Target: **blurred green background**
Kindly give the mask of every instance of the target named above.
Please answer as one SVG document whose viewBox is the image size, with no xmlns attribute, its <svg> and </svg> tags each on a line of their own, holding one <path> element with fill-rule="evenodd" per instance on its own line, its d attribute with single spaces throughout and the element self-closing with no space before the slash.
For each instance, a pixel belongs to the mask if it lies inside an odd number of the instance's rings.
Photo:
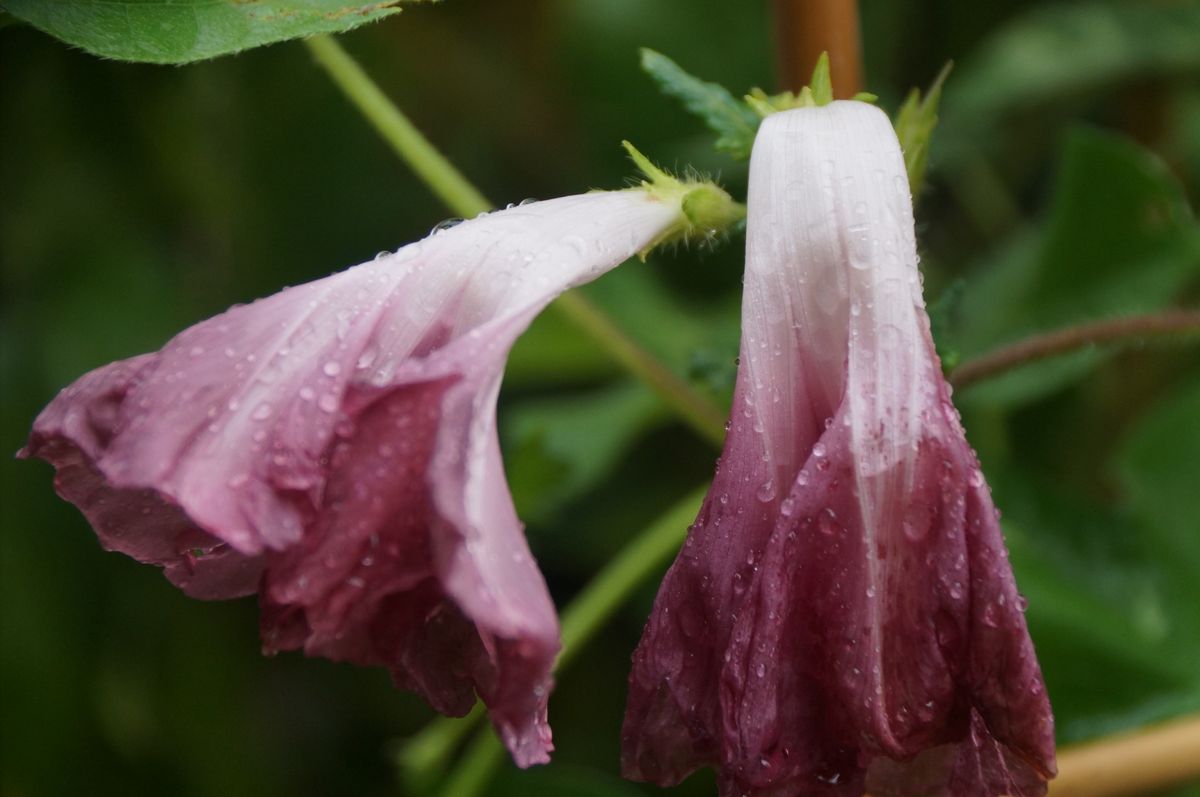
<svg viewBox="0 0 1200 797">
<path fill-rule="evenodd" d="M 91 367 L 158 347 L 177 330 L 227 307 L 339 269 L 419 237 L 448 214 L 327 81 L 298 42 L 179 68 L 124 64 L 83 55 L 25 26 L 0 30 L 0 451 L 16 452 L 37 412 L 60 388 Z M 1200 300 L 1200 234 L 1190 209 L 1200 193 L 1200 3 L 866 2 L 862 8 L 867 86 L 887 109 L 954 59 L 917 220 L 928 294 L 940 348 L 963 359 L 1039 329 Z M 49 466 L 1 457 L 0 583 L 0 792 L 4 795 L 404 795 L 394 762 L 396 745 L 433 716 L 417 698 L 393 690 L 386 674 L 294 656 L 260 657 L 253 600 L 213 605 L 186 600 L 153 569 L 102 551 L 80 514 L 54 497 Z M 1200 708 L 1200 362 L 1194 340 L 1080 352 L 962 391 L 956 397 L 1000 506 L 1064 744 Z M 618 145 L 626 137 L 657 161 L 718 174 L 735 195 L 744 198 L 746 166 L 713 151 L 711 137 L 639 72 L 637 47 L 649 46 L 736 92 L 776 86 L 769 5 L 699 0 L 445 0 L 342 37 L 343 44 L 494 203 L 620 186 L 632 172 Z M 500 413 L 510 480 L 542 567 L 560 606 L 635 532 L 710 475 L 715 454 L 584 338 L 549 314 L 520 343 L 511 361 Z M 736 235 L 714 251 L 677 251 L 617 270 L 587 290 L 644 344 L 723 403 L 732 387 L 743 241 Z M 637 795 L 657 791 L 616 779 L 626 669 L 657 585 L 649 582 L 562 678 L 550 706 L 557 748 L 554 765 L 522 774 L 507 764 L 488 794 Z M 711 777 L 699 774 L 675 793 L 713 794 Z"/>
</svg>

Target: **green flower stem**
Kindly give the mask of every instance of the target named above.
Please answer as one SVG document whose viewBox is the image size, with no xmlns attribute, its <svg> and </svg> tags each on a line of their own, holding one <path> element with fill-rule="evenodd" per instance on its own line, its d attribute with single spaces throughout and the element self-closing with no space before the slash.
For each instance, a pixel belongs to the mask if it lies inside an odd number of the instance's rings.
<svg viewBox="0 0 1200 797">
<path fill-rule="evenodd" d="M 711 401 L 706 398 L 649 353 L 630 337 L 604 312 L 580 293 L 569 292 L 560 296 L 551 306 L 601 345 L 615 361 L 654 390 L 667 405 L 696 432 L 719 448 L 723 442 L 725 434 L 725 414 Z"/>
<path fill-rule="evenodd" d="M 659 571 L 670 557 L 677 552 L 698 512 L 709 486 L 704 485 L 682 498 L 625 546 L 566 607 L 561 616 L 562 650 L 555 665 L 558 672 L 562 671 L 645 579 Z"/>
<path fill-rule="evenodd" d="M 331 36 L 319 35 L 305 40 L 305 44 L 332 80 L 400 157 L 451 211 L 465 218 L 471 218 L 493 209 L 493 205 L 431 144 L 346 51 Z M 631 338 L 606 314 L 580 294 L 573 292 L 563 295 L 552 305 L 554 309 L 600 344 L 618 364 L 649 386 L 685 421 L 704 438 L 719 446 L 724 439 L 724 414 L 718 406 L 677 376 Z"/>
<path fill-rule="evenodd" d="M 335 39 L 327 35 L 318 35 L 306 39 L 304 43 L 337 86 L 366 118 L 399 156 L 446 206 L 464 218 L 471 218 L 492 209 L 492 205 L 423 135 Z"/>
<path fill-rule="evenodd" d="M 707 485 L 692 492 L 675 504 L 642 532 L 602 569 L 561 613 L 561 626 L 563 646 L 556 664 L 556 671 L 559 675 L 641 583 L 660 570 L 681 545 L 688 527 L 697 514 L 707 489 Z M 503 758 L 504 749 L 489 725 L 482 729 L 441 792 L 442 797 L 473 797 L 480 793 Z M 445 740 L 448 735 L 447 726 L 453 724 L 456 728 L 451 741 L 456 743 L 483 713 L 476 711 L 463 720 L 437 720 L 420 737 L 424 742 Z M 443 761 L 449 758 L 451 746 L 432 759 Z M 431 752 L 431 745 L 422 744 L 423 752 Z"/>
</svg>

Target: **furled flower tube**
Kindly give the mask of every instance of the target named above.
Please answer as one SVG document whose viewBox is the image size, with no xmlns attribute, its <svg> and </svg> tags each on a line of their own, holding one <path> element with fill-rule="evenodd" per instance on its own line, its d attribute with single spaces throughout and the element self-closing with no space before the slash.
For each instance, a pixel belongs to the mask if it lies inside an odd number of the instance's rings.
<svg viewBox="0 0 1200 797">
<path fill-rule="evenodd" d="M 518 765 L 543 762 L 552 748 L 545 710 L 559 637 L 554 607 L 522 533 L 504 477 L 495 419 L 497 395 L 509 348 L 538 312 L 564 289 L 586 282 L 664 239 L 725 221 L 734 208 L 727 195 L 709 184 L 683 183 L 660 174 L 637 189 L 573 196 L 518 206 L 469 221 L 345 271 L 224 312 L 183 331 L 157 352 L 103 366 L 64 389 L 38 417 L 23 456 L 44 458 L 57 468 L 56 490 L 83 511 L 105 547 L 163 567 L 168 578 L 191 596 L 213 600 L 258 593 L 265 652 L 301 648 L 308 654 L 389 668 L 399 686 L 417 691 L 442 713 L 464 714 L 479 694 Z"/>
<path fill-rule="evenodd" d="M 634 660 L 623 740 L 624 770 L 634 778 L 672 785 L 702 765 L 718 767 L 722 795 L 836 795 L 984 797 L 1042 795 L 1055 771 L 1052 716 L 988 488 L 965 436 L 932 344 L 918 275 L 911 201 L 901 150 L 886 115 L 863 102 L 838 102 L 771 115 L 763 123 L 752 153 L 740 366 L 727 442 L 708 499 L 662 586 Z"/>
</svg>

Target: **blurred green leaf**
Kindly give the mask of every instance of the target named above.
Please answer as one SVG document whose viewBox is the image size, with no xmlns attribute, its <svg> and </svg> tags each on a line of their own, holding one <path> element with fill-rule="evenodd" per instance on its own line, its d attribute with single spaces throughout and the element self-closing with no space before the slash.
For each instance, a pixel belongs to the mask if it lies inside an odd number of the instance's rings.
<svg viewBox="0 0 1200 797">
<path fill-rule="evenodd" d="M 1120 135 L 1080 128 L 1067 139 L 1049 208 L 1039 228 L 1032 232 L 1021 232 L 970 281 L 962 298 L 959 315 L 963 322 L 949 343 L 966 358 L 1034 333 L 1106 317 L 1154 311 L 1170 303 L 1200 272 L 1200 233 L 1181 187 L 1159 157 Z M 971 400 L 999 403 L 1028 401 L 1075 380 L 1101 360 L 1101 353 L 1090 350 L 1020 368 L 970 389 Z"/>
<path fill-rule="evenodd" d="M 1062 738 L 1074 741 L 1121 717 L 1137 717 L 1159 702 L 1198 689 L 1195 656 L 1180 650 L 1171 633 L 1173 614 L 1186 608 L 1175 604 L 1153 576 L 1160 568 L 1159 554 L 1136 538 L 1136 528 L 1110 509 L 1088 508 L 1059 492 L 1057 487 L 1028 479 L 1021 489 L 1036 497 L 1036 506 L 1020 507 L 1021 501 L 1008 500 L 1007 542 L 1019 586 L 1029 600 L 1027 618 L 1043 666 L 1048 689 L 1058 717 L 1071 720 L 1059 727 Z M 1086 550 L 1064 538 L 1086 533 L 1102 541 L 1122 536 L 1137 551 L 1123 555 L 1112 551 Z M 1005 497 L 1013 499 L 1011 483 Z"/>
<path fill-rule="evenodd" d="M 509 358 L 505 373 L 505 389 L 542 385 L 593 381 L 614 375 L 618 372 L 618 368 L 599 347 L 553 307 L 536 317 L 527 331 L 516 341 Z"/>
<path fill-rule="evenodd" d="M 735 303 L 718 304 L 689 302 L 665 283 L 654 268 L 633 266 L 618 269 L 584 288 L 590 299 L 602 308 L 627 332 L 679 375 L 686 377 L 697 352 L 726 351 L 730 362 L 736 356 L 740 337 L 740 325 Z"/>
<path fill-rule="evenodd" d="M 664 405 L 653 392 L 640 383 L 622 383 L 585 394 L 524 401 L 507 408 L 503 415 L 508 481 L 520 516 L 531 522 L 543 522 L 562 506 L 590 489 L 609 474 L 633 444 L 649 427 L 668 418 Z"/>
<path fill-rule="evenodd" d="M 1200 469 L 1200 380 L 1162 401 L 1133 431 L 1119 456 L 1117 465 L 1129 505 L 1148 546 L 1154 550 L 1161 588 L 1167 599 L 1165 604 L 1173 609 L 1167 618 L 1171 642 L 1200 662 L 1200 495 L 1197 484 Z"/>
<path fill-rule="evenodd" d="M 955 321 L 958 317 L 962 297 L 966 287 L 966 281 L 960 278 L 955 280 L 943 290 L 939 296 L 928 304 L 927 311 L 929 316 L 931 332 L 943 371 L 947 372 L 956 367 L 960 359 L 960 352 L 945 341 L 951 339 Z"/>
<path fill-rule="evenodd" d="M 487 791 L 491 797 L 525 797 L 532 794 L 541 797 L 636 797 L 645 793 L 633 784 L 619 779 L 608 773 L 588 767 L 556 764 L 550 767 L 527 770 L 519 773 L 510 767 L 505 771 L 505 775 L 497 778 L 494 786 Z"/>
<path fill-rule="evenodd" d="M 1197 44 L 1197 33 L 1200 29 L 1200 4 L 1193 2 L 1075 2 L 1036 5 L 992 36 L 985 46 L 965 61 L 947 95 L 943 125 L 947 132 L 947 145 L 938 150 L 938 160 L 945 162 L 977 147 L 981 139 L 993 137 L 998 133 L 997 119 L 1012 111 L 1028 110 L 1056 99 L 1096 91 L 1111 91 L 1117 82 L 1154 73 L 1194 73 L 1200 66 L 1200 48 Z"/>
<path fill-rule="evenodd" d="M 717 134 L 716 148 L 742 159 L 748 159 L 760 118 L 745 103 L 737 99 L 721 85 L 701 80 L 687 73 L 668 57 L 644 47 L 641 52 L 641 68 L 653 78 L 663 92 L 682 101 L 686 109 L 699 117 Z"/>
<path fill-rule="evenodd" d="M 268 44 L 316 34 L 343 32 L 399 12 L 400 0 L 228 0 L 142 0 L 138 2 L 112 2 L 108 0 L 3 0 L 3 9 L 48 34 L 95 55 L 129 61 L 174 64 L 185 63 L 233 53 Z"/>
</svg>

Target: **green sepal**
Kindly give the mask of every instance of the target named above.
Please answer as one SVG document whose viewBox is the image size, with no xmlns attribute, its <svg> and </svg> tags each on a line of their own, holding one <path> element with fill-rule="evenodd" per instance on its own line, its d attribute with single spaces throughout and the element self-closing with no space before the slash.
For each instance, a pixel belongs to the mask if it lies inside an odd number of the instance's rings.
<svg viewBox="0 0 1200 797">
<path fill-rule="evenodd" d="M 644 260 L 650 251 L 661 245 L 681 242 L 712 241 L 745 219 L 746 207 L 733 200 L 731 196 L 714 182 L 698 175 L 681 178 L 672 175 L 655 164 L 628 141 L 623 141 L 622 145 L 645 178 L 630 190 L 643 190 L 658 201 L 678 203 L 680 212 L 677 222 L 638 254 Z"/>
<path fill-rule="evenodd" d="M 912 194 L 917 195 L 923 182 L 931 138 L 938 120 L 937 112 L 943 85 L 953 66 L 953 62 L 947 62 L 923 96 L 919 88 L 913 88 L 896 114 L 893 124 L 903 152 Z"/>
<path fill-rule="evenodd" d="M 666 94 L 681 99 L 686 109 L 698 116 L 717 134 L 716 148 L 743 160 L 749 158 L 757 130 L 763 118 L 777 112 L 799 108 L 824 106 L 834 101 L 828 53 L 819 56 L 809 83 L 798 92 L 788 91 L 771 95 L 759 88 L 754 88 L 738 102 L 725 87 L 693 77 L 667 57 L 652 50 L 642 49 L 641 65 Z M 943 85 L 952 65 L 948 62 L 924 94 L 918 89 L 913 89 L 895 116 L 894 124 L 905 158 L 905 163 L 913 193 L 917 193 L 923 180 L 931 136 L 938 119 L 937 111 Z M 857 92 L 852 100 L 875 104 L 878 96 L 869 92 Z"/>
</svg>

